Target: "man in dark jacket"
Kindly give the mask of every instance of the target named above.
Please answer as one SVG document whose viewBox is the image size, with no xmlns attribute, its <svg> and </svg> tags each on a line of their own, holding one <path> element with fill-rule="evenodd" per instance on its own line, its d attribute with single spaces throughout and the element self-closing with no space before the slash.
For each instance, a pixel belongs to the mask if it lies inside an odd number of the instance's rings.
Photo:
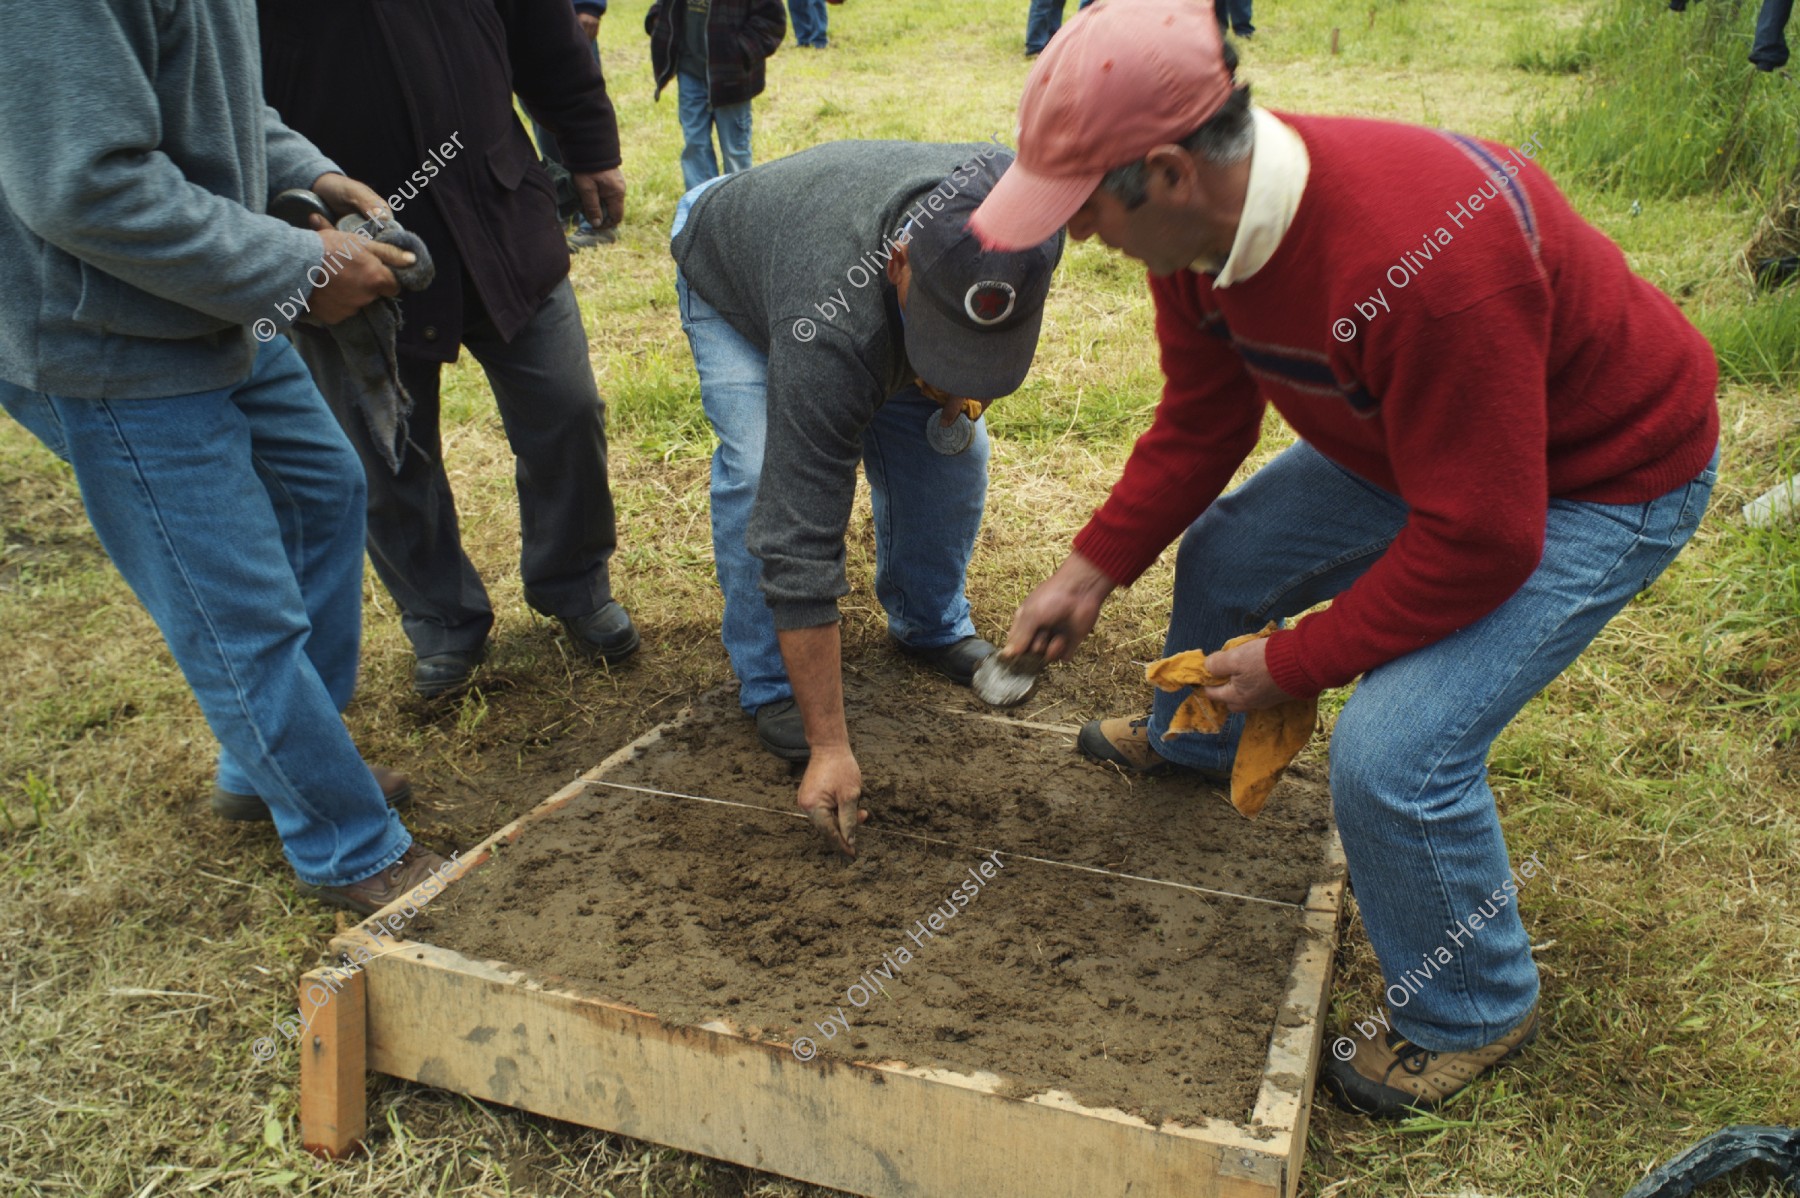
<svg viewBox="0 0 1800 1198">
<path fill-rule="evenodd" d="M 657 98 L 672 77 L 678 79 L 679 118 L 685 139 L 681 161 L 685 190 L 720 175 L 720 156 L 727 174 L 751 167 L 751 102 L 765 87 L 765 60 L 778 49 L 786 33 L 786 20 L 780 0 L 657 0 L 646 15 Z M 716 127 L 719 156 L 715 157 L 712 135 Z"/>
<path fill-rule="evenodd" d="M 521 571 L 528 604 L 562 622 L 577 650 L 613 663 L 636 651 L 639 634 L 611 592 L 608 563 L 615 544 L 614 508 L 607 482 L 604 420 L 549 182 L 511 105 L 514 87 L 530 113 L 556 136 L 593 224 L 610 228 L 622 216 L 624 189 L 615 119 L 600 70 L 568 0 L 401 0 L 368 7 L 260 0 L 266 96 L 290 124 L 387 197 L 399 220 L 424 239 L 436 263 L 436 283 L 403 299 L 399 378 L 413 399 L 409 439 L 396 474 L 369 437 L 351 394 L 327 394 L 363 460 L 369 481 L 368 546 L 378 574 L 397 603 L 416 654 L 414 689 L 429 698 L 463 689 L 484 653 L 493 615 L 483 584 L 462 548 L 438 432 L 440 367 L 466 344 L 487 372 L 515 458 L 523 541 Z M 322 377 L 322 350 L 302 327 L 301 350 Z"/>
</svg>

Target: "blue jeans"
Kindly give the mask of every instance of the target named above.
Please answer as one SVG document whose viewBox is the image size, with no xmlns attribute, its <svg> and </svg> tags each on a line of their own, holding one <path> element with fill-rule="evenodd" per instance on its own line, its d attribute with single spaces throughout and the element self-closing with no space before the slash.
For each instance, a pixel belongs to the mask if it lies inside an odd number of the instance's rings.
<svg viewBox="0 0 1800 1198">
<path fill-rule="evenodd" d="M 823 48 L 828 44 L 827 31 L 828 21 L 826 0 L 787 0 L 796 45 Z"/>
<path fill-rule="evenodd" d="M 1330 746 L 1330 788 L 1362 918 L 1390 985 L 1446 947 L 1455 958 L 1392 1014 L 1395 1028 L 1433 1052 L 1468 1049 L 1491 1043 L 1521 1022 L 1537 998 L 1537 973 L 1514 902 L 1459 944 L 1446 934 L 1473 912 L 1486 918 L 1494 892 L 1510 875 L 1508 853 L 1486 774 L 1490 745 L 1524 705 L 1574 660 L 1612 617 L 1662 572 L 1696 529 L 1717 477 L 1714 463 L 1693 480 L 1650 502 L 1625 506 L 1552 499 L 1542 561 L 1528 581 L 1496 611 L 1451 636 L 1367 672 L 1337 718 Z M 1344 591 L 1384 553 L 1408 517 L 1403 501 L 1327 460 L 1299 442 L 1213 505 L 1183 535 L 1177 559 L 1173 614 L 1164 653 L 1216 648 L 1229 638 L 1295 615 Z M 1165 757 L 1196 768 L 1229 769 L 1243 716 L 1233 716 L 1224 734 L 1163 737 L 1185 692 L 1155 695 L 1151 744 Z"/>
<path fill-rule="evenodd" d="M 1776 70 L 1786 65 L 1790 56 L 1785 37 L 1785 28 L 1791 16 L 1793 0 L 1763 0 L 1756 25 L 1753 47 L 1748 60 L 1763 70 Z"/>
<path fill-rule="evenodd" d="M 248 379 L 221 390 L 159 399 L 104 400 L 50 396 L 0 381 L 0 405 L 72 467 L 93 527 L 111 559 L 155 620 L 221 746 L 217 783 L 229 791 L 258 794 L 268 803 L 289 861 L 303 882 L 339 886 L 367 878 L 395 862 L 412 843 L 352 742 L 339 713 L 352 697 L 358 664 L 365 494 L 361 466 L 289 342 L 279 338 L 262 346 Z"/>
<path fill-rule="evenodd" d="M 1061 27 L 1066 0 L 1031 0 L 1026 35 L 1026 52 L 1034 55 L 1042 51 L 1052 37 Z M 1094 0 L 1081 0 L 1079 8 L 1086 8 Z"/>
<path fill-rule="evenodd" d="M 714 108 L 709 104 L 707 84 L 703 78 L 684 73 L 678 75 L 678 112 L 684 140 L 681 162 L 685 191 L 721 175 L 719 157 L 723 159 L 723 173 L 728 174 L 751 167 L 752 114 L 750 101 Z M 719 158 L 714 153 L 713 132 L 717 128 Z"/>
<path fill-rule="evenodd" d="M 1254 27 L 1252 23 L 1252 0 L 1213 0 L 1216 19 L 1222 30 L 1227 29 L 1241 36 L 1248 36 L 1254 34 Z"/>
<path fill-rule="evenodd" d="M 876 545 L 875 592 L 887 613 L 890 635 L 917 649 L 937 648 L 976 634 L 963 584 L 984 508 L 989 447 L 984 420 L 977 420 L 972 444 L 961 455 L 941 456 L 928 446 L 924 425 L 939 409 L 910 385 L 885 401 L 864 433 L 862 461 L 871 489 Z M 703 408 L 720 441 L 712 458 L 710 497 L 715 565 L 725 603 L 722 636 L 740 686 L 740 704 L 748 712 L 792 696 L 771 612 L 760 591 L 761 567 L 746 545 L 746 534 L 761 475 L 767 422 L 767 356 L 691 289 L 678 270 L 676 285 L 681 318 L 699 373 Z M 681 230 L 695 198 L 709 183 L 686 194 L 678 206 L 670 238 Z"/>
</svg>

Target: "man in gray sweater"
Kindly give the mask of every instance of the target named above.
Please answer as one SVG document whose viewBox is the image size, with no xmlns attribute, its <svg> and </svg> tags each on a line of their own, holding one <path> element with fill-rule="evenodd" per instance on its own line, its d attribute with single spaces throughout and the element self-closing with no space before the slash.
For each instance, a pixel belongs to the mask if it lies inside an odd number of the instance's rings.
<svg viewBox="0 0 1800 1198">
<path fill-rule="evenodd" d="M 354 689 L 360 632 L 364 488 L 360 464 L 280 328 L 303 309 L 331 324 L 398 290 L 390 266 L 410 264 L 413 255 L 325 227 L 301 231 L 263 214 L 273 192 L 307 186 L 340 213 L 386 209 L 376 194 L 346 176 L 262 104 L 253 0 L 115 0 L 83 6 L 0 1 L 0 405 L 70 465 L 101 544 L 157 623 L 221 745 L 214 808 L 234 818 L 272 818 L 306 893 L 366 914 L 423 883 L 443 859 L 416 845 L 388 805 L 408 792 L 404 777 L 365 765 L 339 715 Z"/>
<path fill-rule="evenodd" d="M 842 852 L 853 855 L 861 783 L 843 713 L 838 599 L 847 593 L 844 543 L 860 460 L 871 485 L 877 552 L 875 587 L 897 646 L 964 686 L 993 647 L 976 635 L 963 585 L 984 505 L 988 448 L 981 407 L 1017 389 L 1029 369 L 1063 235 L 1017 253 L 983 253 L 964 223 L 1011 161 L 996 145 L 839 141 L 700 185 L 682 198 L 672 232 L 681 318 L 695 358 L 706 415 L 719 437 L 710 483 L 715 560 L 725 603 L 723 638 L 763 745 L 780 758 L 808 761 L 798 804 Z"/>
</svg>

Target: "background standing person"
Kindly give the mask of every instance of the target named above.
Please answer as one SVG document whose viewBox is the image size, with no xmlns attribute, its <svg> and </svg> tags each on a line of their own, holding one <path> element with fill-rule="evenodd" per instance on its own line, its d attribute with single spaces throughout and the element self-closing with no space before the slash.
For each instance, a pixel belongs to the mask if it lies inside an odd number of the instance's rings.
<svg viewBox="0 0 1800 1198">
<path fill-rule="evenodd" d="M 261 101 L 253 20 L 241 0 L 118 0 L 103 6 L 8 4 L 0 61 L 0 331 L 0 405 L 72 467 L 91 523 L 108 555 L 155 621 L 220 745 L 214 807 L 230 818 L 272 819 L 304 892 L 366 914 L 421 883 L 443 860 L 415 843 L 387 804 L 409 792 L 403 776 L 367 767 L 339 716 L 355 688 L 361 619 L 363 481 L 357 461 L 291 346 L 277 334 L 284 302 L 299 294 L 320 319 L 335 323 L 399 287 L 389 266 L 410 264 L 413 255 L 328 229 L 304 231 L 262 214 L 274 191 L 310 187 L 338 213 L 366 211 L 381 201 L 285 126 Z"/>
<path fill-rule="evenodd" d="M 787 31 L 781 0 L 656 0 L 646 15 L 657 99 L 672 76 L 678 80 L 678 113 L 685 143 L 681 157 L 684 190 L 721 175 L 721 158 L 725 175 L 752 166 L 752 99 L 765 89 L 765 60 L 780 47 Z M 712 143 L 716 128 L 718 143 L 717 157 Z"/>
<path fill-rule="evenodd" d="M 1215 17 L 1222 33 L 1228 31 L 1238 37 L 1247 39 L 1253 37 L 1255 30 L 1252 20 L 1252 0 L 1213 0 Z"/>
<path fill-rule="evenodd" d="M 599 227 L 589 220 L 585 211 L 577 211 L 565 238 L 572 254 L 599 244 L 609 244 L 617 240 L 617 226 Z M 572 0 L 578 23 L 586 36 L 597 65 L 601 62 L 597 41 L 601 22 L 607 11 L 606 0 Z M 532 125 L 535 140 L 543 160 L 567 171 L 567 164 L 554 136 L 541 124 L 534 119 Z"/>
<path fill-rule="evenodd" d="M 1067 0 L 1031 0 L 1028 15 L 1025 52 L 1028 58 L 1038 55 L 1061 26 Z M 1087 8 L 1095 0 L 1080 0 L 1079 8 Z"/>
<path fill-rule="evenodd" d="M 466 345 L 486 372 L 513 452 L 521 523 L 521 573 L 528 605 L 561 622 L 577 652 L 612 664 L 637 650 L 640 634 L 613 595 L 609 566 L 617 532 L 607 470 L 604 407 L 595 384 L 551 186 L 512 107 L 513 87 L 566 153 L 589 220 L 604 229 L 620 222 L 625 201 L 616 123 L 596 58 L 568 0 L 471 0 L 453 5 L 406 0 L 365 7 L 261 0 L 266 95 L 286 120 L 388 196 L 398 218 L 423 239 L 435 258 L 435 283 L 402 299 L 399 378 L 415 405 L 397 473 L 368 433 L 353 391 L 315 330 L 301 329 L 300 347 L 334 407 L 363 460 L 369 481 L 369 551 L 378 575 L 396 602 L 415 652 L 414 689 L 428 699 L 466 688 L 484 655 L 494 615 L 485 587 L 461 545 L 455 506 L 442 457 L 439 406 L 440 370 Z"/>
<path fill-rule="evenodd" d="M 1057 232 L 1019 253 L 983 254 L 965 228 L 966 217 L 1011 157 L 996 146 L 856 141 L 831 143 L 692 189 L 680 202 L 671 232 L 678 302 L 697 368 L 705 414 L 720 439 L 710 474 L 714 557 L 725 602 L 723 636 L 746 712 L 753 715 L 763 747 L 782 759 L 808 762 L 797 803 L 840 850 L 853 854 L 861 782 L 844 715 L 838 599 L 846 593 L 845 544 L 859 461 L 870 483 L 876 541 L 875 589 L 896 646 L 963 686 L 993 648 L 975 632 L 964 585 L 986 497 L 988 447 L 980 406 L 1018 389 L 1035 353 L 1044 302 L 1063 242 Z"/>
<path fill-rule="evenodd" d="M 1791 17 L 1793 0 L 1763 0 L 1756 23 L 1753 46 L 1748 60 L 1761 71 L 1772 72 L 1786 66 L 1790 55 L 1785 36 L 1785 29 Z"/>
<path fill-rule="evenodd" d="M 1215 23 L 1188 0 L 1111 0 L 1071 20 L 1029 74 L 1019 112 L 1020 157 L 971 221 L 986 245 L 1020 247 L 1063 225 L 1147 264 L 1165 385 L 1153 422 L 1065 562 L 1018 609 L 1006 648 L 1066 657 L 1092 630 L 1105 599 L 1180 539 L 1165 655 L 1206 650 L 1207 696 L 1242 714 L 1358 681 L 1331 733 L 1330 787 L 1360 912 L 1390 989 L 1385 1032 L 1323 1061 L 1324 1084 L 1352 1109 L 1390 1116 L 1437 1105 L 1531 1041 L 1538 1031 L 1538 979 L 1486 765 L 1494 739 L 1678 553 L 1699 524 L 1715 482 L 1719 425 L 1713 350 L 1666 296 L 1631 272 L 1619 249 L 1574 211 L 1525 146 L 1517 151 L 1446 131 L 1365 120 L 1272 113 L 1253 106 Z M 1183 692 L 1157 694 L 1148 716 L 1094 720 L 1080 731 L 1081 751 L 1128 772 L 1230 775 L 1241 716 L 1219 734 L 1169 735 Z M 1300 437 L 1234 492 L 1222 492 L 1257 443 L 1271 403 Z M 1220 652 L 1225 641 L 1329 602 L 1331 606 L 1269 636 Z"/>
<path fill-rule="evenodd" d="M 824 49 L 828 47 L 828 13 L 827 4 L 841 4 L 845 0 L 787 0 L 797 46 L 803 48 Z"/>
</svg>

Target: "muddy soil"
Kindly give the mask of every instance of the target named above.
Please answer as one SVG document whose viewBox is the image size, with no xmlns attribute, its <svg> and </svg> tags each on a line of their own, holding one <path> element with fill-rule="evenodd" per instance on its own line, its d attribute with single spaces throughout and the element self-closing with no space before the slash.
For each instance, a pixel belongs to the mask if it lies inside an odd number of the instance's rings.
<svg viewBox="0 0 1800 1198">
<path fill-rule="evenodd" d="M 1070 734 L 995 722 L 970 695 L 891 662 L 848 680 L 849 721 L 870 811 L 853 864 L 838 859 L 792 807 L 799 772 L 763 752 L 730 690 L 701 698 L 690 719 L 605 775 L 624 789 L 599 785 L 539 822 L 449 891 L 411 926 L 414 936 L 682 1023 L 719 1019 L 810 1053 L 1002 1074 L 1013 1095 L 1063 1089 L 1088 1106 L 1119 1108 L 1151 1120 L 1248 1119 L 1300 936 L 1298 910 L 1071 869 L 1076 865 L 1298 904 L 1312 883 L 1334 875 L 1325 858 L 1330 814 L 1321 767 L 1301 759 L 1255 822 L 1238 817 L 1219 789 L 1191 778 L 1132 779 L 1078 757 Z M 724 806 L 644 791 L 710 798 L 747 806 Z"/>
</svg>

